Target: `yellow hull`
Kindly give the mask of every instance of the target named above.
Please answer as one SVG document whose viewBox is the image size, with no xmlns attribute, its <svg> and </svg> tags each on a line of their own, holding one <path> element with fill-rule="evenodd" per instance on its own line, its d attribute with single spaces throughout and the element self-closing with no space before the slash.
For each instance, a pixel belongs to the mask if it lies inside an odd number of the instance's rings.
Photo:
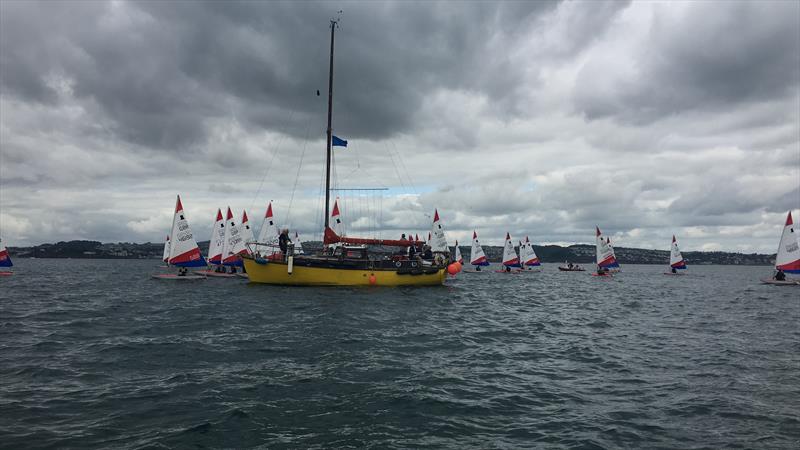
<svg viewBox="0 0 800 450">
<path fill-rule="evenodd" d="M 282 262 L 270 262 L 266 264 L 260 264 L 249 258 L 243 258 L 244 265 L 250 282 L 280 285 L 294 285 L 298 286 L 309 285 L 338 286 L 420 286 L 443 285 L 445 278 L 445 270 L 441 269 L 433 274 L 421 274 L 417 275 L 405 274 L 400 275 L 393 270 L 374 270 L 329 268 L 294 266 L 291 274 L 288 273 L 287 264 Z"/>
</svg>

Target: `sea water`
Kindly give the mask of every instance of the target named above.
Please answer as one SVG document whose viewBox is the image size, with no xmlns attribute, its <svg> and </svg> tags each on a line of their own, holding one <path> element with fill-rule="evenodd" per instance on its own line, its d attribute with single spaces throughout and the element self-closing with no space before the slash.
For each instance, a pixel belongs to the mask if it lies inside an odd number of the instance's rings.
<svg viewBox="0 0 800 450">
<path fill-rule="evenodd" d="M 154 280 L 159 261 L 103 260 L 15 260 L 14 276 L 0 278 L 0 448 L 381 448 L 800 448 L 800 288 L 760 285 L 757 279 L 770 273 L 769 267 L 691 266 L 685 276 L 665 276 L 662 266 L 623 266 L 623 272 L 611 278 L 591 277 L 588 272 L 560 273 L 554 265 L 545 265 L 542 274 L 464 273 L 436 288 L 292 288 L 248 284 L 244 279 L 211 279 L 195 282 Z"/>
</svg>

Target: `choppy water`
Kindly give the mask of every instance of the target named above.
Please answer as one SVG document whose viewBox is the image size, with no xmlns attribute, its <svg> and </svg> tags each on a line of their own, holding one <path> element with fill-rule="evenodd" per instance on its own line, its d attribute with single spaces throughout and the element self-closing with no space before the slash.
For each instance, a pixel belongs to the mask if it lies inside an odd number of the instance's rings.
<svg viewBox="0 0 800 450">
<path fill-rule="evenodd" d="M 664 277 L 660 266 L 628 266 L 614 279 L 593 278 L 586 273 L 558 273 L 551 264 L 541 274 L 462 274 L 442 288 L 370 289 L 290 288 L 249 285 L 241 280 L 219 279 L 176 283 L 149 279 L 157 261 L 18 260 L 14 277 L 0 279 L 0 448 L 215 448 L 219 447 L 382 448 L 798 448 L 800 444 L 800 288 L 758 285 L 768 267 L 693 267 L 687 277 Z"/>
</svg>

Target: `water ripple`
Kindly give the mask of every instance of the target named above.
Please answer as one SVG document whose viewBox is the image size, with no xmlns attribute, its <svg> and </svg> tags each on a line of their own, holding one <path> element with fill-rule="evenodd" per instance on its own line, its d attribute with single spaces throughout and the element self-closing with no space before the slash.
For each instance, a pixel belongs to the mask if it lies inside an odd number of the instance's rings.
<svg viewBox="0 0 800 450">
<path fill-rule="evenodd" d="M 233 448 L 263 446 L 271 448 L 797 448 L 800 439 L 800 296 L 797 291 L 755 284 L 765 268 L 731 267 L 696 267 L 686 277 L 661 277 L 662 267 L 630 266 L 612 279 L 598 279 L 583 273 L 560 273 L 548 266 L 543 273 L 461 275 L 441 288 L 362 289 L 294 288 L 249 285 L 240 280 L 208 280 L 191 286 L 148 279 L 153 261 L 20 260 L 16 275 L 0 281 L 0 448 Z"/>
</svg>

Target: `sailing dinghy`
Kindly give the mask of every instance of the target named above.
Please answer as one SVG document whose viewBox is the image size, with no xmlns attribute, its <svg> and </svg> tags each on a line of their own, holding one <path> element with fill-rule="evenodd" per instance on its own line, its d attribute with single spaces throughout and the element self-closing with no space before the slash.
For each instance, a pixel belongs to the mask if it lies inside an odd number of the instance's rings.
<svg viewBox="0 0 800 450">
<path fill-rule="evenodd" d="M 609 272 L 611 268 L 619 267 L 614 254 L 613 249 L 610 244 L 603 236 L 598 226 L 596 228 L 596 263 L 598 270 L 592 273 L 593 276 L 611 276 Z"/>
<path fill-rule="evenodd" d="M 528 236 L 527 235 L 524 243 L 520 241 L 520 263 L 523 270 L 527 268 L 528 271 L 541 271 L 541 263 L 533 248 Z"/>
<path fill-rule="evenodd" d="M 12 267 L 13 265 L 7 249 L 0 238 L 0 268 Z M 12 271 L 4 270 L 0 270 L 0 276 L 10 276 L 14 273 Z"/>
<path fill-rule="evenodd" d="M 507 231 L 507 236 L 506 236 L 503 254 L 502 265 L 504 266 L 504 270 L 496 270 L 496 272 L 511 273 L 512 268 L 520 269 L 520 261 L 518 257 L 509 233 Z"/>
<path fill-rule="evenodd" d="M 474 266 L 475 270 L 465 271 L 467 273 L 481 273 L 481 266 L 489 266 L 490 264 L 479 242 L 476 231 L 473 231 L 473 235 L 471 248 L 470 259 L 470 264 Z"/>
<path fill-rule="evenodd" d="M 783 272 L 785 274 L 800 274 L 800 242 L 794 227 L 791 212 L 789 212 L 787 216 L 776 257 L 775 270 Z M 786 278 L 782 280 L 773 278 L 760 279 L 763 283 L 777 285 L 800 285 L 800 279 L 796 279 Z"/>
<path fill-rule="evenodd" d="M 168 261 L 169 265 L 178 267 L 182 270 L 177 274 L 163 274 L 151 275 L 155 278 L 165 280 L 192 280 L 205 279 L 205 277 L 197 274 L 185 274 L 186 268 L 206 266 L 206 262 L 203 257 L 186 219 L 182 204 L 179 195 L 176 201 L 176 205 L 170 237 L 170 249 Z"/>
<path fill-rule="evenodd" d="M 235 219 L 229 206 L 227 210 L 225 229 L 225 240 L 223 244 L 222 261 L 222 265 L 230 267 L 242 267 L 241 255 L 248 253 L 237 224 L 236 226 Z"/>
<path fill-rule="evenodd" d="M 670 272 L 665 272 L 665 275 L 683 275 L 677 270 L 685 270 L 687 267 L 684 259 L 679 249 L 676 238 L 673 234 L 670 255 Z"/>
<path fill-rule="evenodd" d="M 211 277 L 228 278 L 234 277 L 234 275 L 226 273 L 222 261 L 222 255 L 225 238 L 226 226 L 220 209 L 218 208 L 209 243 L 208 255 L 208 263 L 213 267 L 208 269 L 195 271 L 194 273 Z"/>
</svg>

